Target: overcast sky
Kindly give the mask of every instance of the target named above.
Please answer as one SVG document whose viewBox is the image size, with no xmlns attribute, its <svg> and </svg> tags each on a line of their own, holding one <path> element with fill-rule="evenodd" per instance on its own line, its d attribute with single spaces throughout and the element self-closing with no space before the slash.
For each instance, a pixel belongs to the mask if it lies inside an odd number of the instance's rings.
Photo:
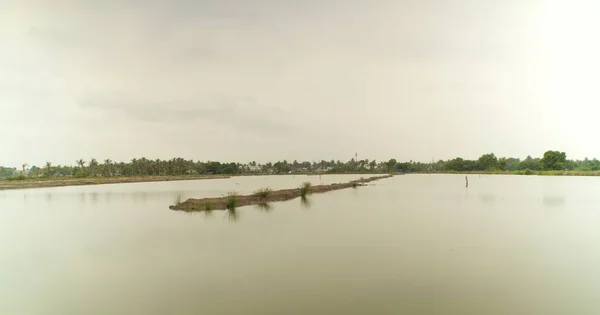
<svg viewBox="0 0 600 315">
<path fill-rule="evenodd" d="M 447 159 L 457 156 L 474 158 L 491 151 L 500 156 L 541 156 L 546 149 L 566 151 L 569 158 L 600 157 L 599 75 L 600 71 L 599 8 L 597 1 L 396 0 L 392 1 L 315 0 L 293 1 L 258 0 L 160 1 L 0 1 L 0 165 L 40 164 L 48 160 L 56 164 L 73 164 L 77 158 L 127 160 L 133 157 L 249 161 L 348 159 L 358 152 L 359 158 L 413 160 Z"/>
</svg>

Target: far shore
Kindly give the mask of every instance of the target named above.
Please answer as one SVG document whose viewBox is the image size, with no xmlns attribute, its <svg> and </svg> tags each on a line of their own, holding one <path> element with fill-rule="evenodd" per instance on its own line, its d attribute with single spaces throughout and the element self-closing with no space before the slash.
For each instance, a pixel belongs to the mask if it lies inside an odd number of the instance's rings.
<svg viewBox="0 0 600 315">
<path fill-rule="evenodd" d="M 199 176 L 193 175 L 186 175 L 184 176 L 127 176 L 105 177 L 73 178 L 48 178 L 17 180 L 10 181 L 8 180 L 0 180 L 0 190 L 19 189 L 41 188 L 54 187 L 93 185 L 127 183 L 151 182 L 168 181 L 197 180 L 220 179 L 230 178 L 232 176 L 226 175 L 203 175 Z"/>
<path fill-rule="evenodd" d="M 577 171 L 573 170 L 561 171 L 546 170 L 542 171 L 526 170 L 518 170 L 516 171 L 464 171 L 460 172 L 456 171 L 432 172 L 412 172 L 406 174 L 449 174 L 482 175 L 524 175 L 528 176 L 532 175 L 539 176 L 600 176 L 600 171 Z"/>
</svg>

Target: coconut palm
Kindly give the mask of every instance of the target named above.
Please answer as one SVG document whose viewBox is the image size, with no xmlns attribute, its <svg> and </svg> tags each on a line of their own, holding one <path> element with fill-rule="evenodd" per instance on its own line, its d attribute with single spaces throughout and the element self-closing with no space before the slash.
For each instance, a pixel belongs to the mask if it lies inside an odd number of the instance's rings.
<svg viewBox="0 0 600 315">
<path fill-rule="evenodd" d="M 95 158 L 91 158 L 90 162 L 89 163 L 89 175 L 91 176 L 95 176 L 98 168 L 99 164 Z"/>
<path fill-rule="evenodd" d="M 112 176 L 112 160 L 108 159 L 105 159 L 104 162 L 104 174 L 107 176 Z"/>
</svg>

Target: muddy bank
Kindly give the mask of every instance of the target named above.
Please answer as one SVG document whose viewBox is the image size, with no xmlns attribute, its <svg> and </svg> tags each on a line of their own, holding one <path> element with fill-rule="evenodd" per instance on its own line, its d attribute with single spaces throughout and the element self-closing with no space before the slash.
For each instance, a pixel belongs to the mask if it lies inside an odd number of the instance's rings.
<svg viewBox="0 0 600 315">
<path fill-rule="evenodd" d="M 212 175 L 206 176 L 193 176 L 147 176 L 125 177 L 106 177 L 84 178 L 78 179 L 74 178 L 62 179 L 46 179 L 34 180 L 8 181 L 6 180 L 0 181 L 0 190 L 15 189 L 43 188 L 48 187 L 60 187 L 69 186 L 92 185 L 125 183 L 149 182 L 166 181 L 193 180 L 215 179 L 228 178 L 231 176 Z"/>
<path fill-rule="evenodd" d="M 302 193 L 302 188 L 297 188 L 293 189 L 285 189 L 272 191 L 262 194 L 256 193 L 252 195 L 233 195 L 214 198 L 209 198 L 195 199 L 191 198 L 185 201 L 168 207 L 173 210 L 188 211 L 223 210 L 230 208 L 231 206 L 238 207 L 290 200 L 296 198 L 301 197 Z M 386 178 L 392 177 L 392 175 L 384 175 L 351 181 L 346 183 L 339 183 L 327 185 L 319 185 L 307 187 L 307 194 L 322 193 L 330 191 L 360 186 L 370 182 Z"/>
</svg>

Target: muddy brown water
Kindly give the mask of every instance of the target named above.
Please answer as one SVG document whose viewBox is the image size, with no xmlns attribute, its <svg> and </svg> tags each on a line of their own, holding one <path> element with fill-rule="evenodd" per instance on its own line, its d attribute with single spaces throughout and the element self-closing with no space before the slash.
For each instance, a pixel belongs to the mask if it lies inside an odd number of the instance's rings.
<svg viewBox="0 0 600 315">
<path fill-rule="evenodd" d="M 269 205 L 268 209 L 252 206 L 238 210 L 233 221 L 228 211 L 215 212 L 209 216 L 168 210 L 178 193 L 184 198 L 217 196 L 233 189 L 245 195 L 267 184 L 274 189 L 295 188 L 310 177 L 302 176 L 241 177 L 228 179 L 87 186 L 0 191 L 0 314 L 384 314 L 600 314 L 600 192 L 600 178 L 588 177 L 485 176 L 469 175 L 469 188 L 464 187 L 464 175 L 404 175 L 378 181 L 357 189 L 345 189 Z M 323 176 L 323 183 L 345 182 L 361 176 Z M 311 177 L 312 184 L 320 184 L 318 177 Z"/>
</svg>

